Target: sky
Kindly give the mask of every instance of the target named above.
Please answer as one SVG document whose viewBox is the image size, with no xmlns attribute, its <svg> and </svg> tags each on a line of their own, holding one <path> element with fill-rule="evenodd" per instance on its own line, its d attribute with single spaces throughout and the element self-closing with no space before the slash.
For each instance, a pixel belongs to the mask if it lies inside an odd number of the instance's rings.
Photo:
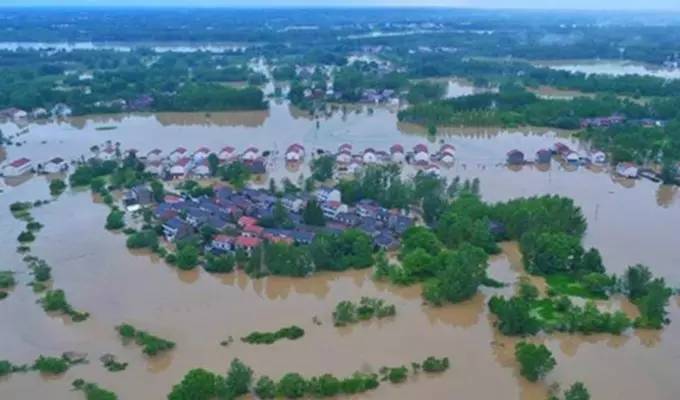
<svg viewBox="0 0 680 400">
<path fill-rule="evenodd" d="M 448 7 L 486 8 L 566 9 L 611 10 L 669 10 L 680 11 L 680 0 L 521 0 L 249 0 L 194 0 L 190 2 L 183 0 L 0 0 L 0 6 L 127 6 L 212 7 L 292 7 L 296 6 L 309 7 L 355 7 L 408 6 L 423 7 L 427 6 Z"/>
</svg>

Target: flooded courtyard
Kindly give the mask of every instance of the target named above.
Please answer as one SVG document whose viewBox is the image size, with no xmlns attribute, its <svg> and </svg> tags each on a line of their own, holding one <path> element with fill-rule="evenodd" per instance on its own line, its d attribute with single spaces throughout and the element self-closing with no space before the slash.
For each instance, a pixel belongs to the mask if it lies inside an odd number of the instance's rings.
<svg viewBox="0 0 680 400">
<path fill-rule="evenodd" d="M 418 376 L 398 385 L 385 384 L 361 397 L 376 399 L 451 398 L 545 400 L 548 386 L 556 381 L 565 386 L 582 380 L 596 399 L 678 399 L 680 384 L 676 378 L 680 360 L 680 302 L 674 297 L 669 308 L 672 323 L 659 332 L 631 330 L 619 337 L 607 335 L 544 335 L 536 337 L 554 352 L 558 364 L 545 384 L 531 384 L 519 376 L 513 353 L 513 340 L 498 334 L 486 304 L 491 294 L 512 292 L 512 288 L 484 289 L 469 302 L 438 308 L 423 305 L 418 285 L 404 288 L 372 281 L 370 271 L 324 273 L 303 279 L 270 277 L 254 281 L 241 273 L 209 274 L 199 269 L 184 273 L 147 254 L 127 251 L 124 236 L 104 230 L 108 207 L 95 203 L 89 191 L 66 191 L 57 201 L 33 210 L 34 217 L 44 225 L 31 251 L 53 266 L 54 287 L 64 289 L 71 304 L 92 314 L 87 321 L 77 324 L 44 313 L 27 282 L 31 281 L 14 241 L 25 225 L 10 215 L 9 203 L 49 198 L 47 180 L 42 176 L 19 182 L 6 182 L 0 197 L 0 267 L 17 271 L 19 283 L 0 305 L 0 358 L 28 364 L 39 355 L 57 355 L 70 350 L 87 352 L 91 363 L 74 367 L 57 379 L 33 372 L 0 379 L 0 398 L 79 399 L 81 394 L 71 391 L 71 382 L 79 377 L 116 392 L 123 399 L 162 399 L 189 369 L 200 367 L 224 374 L 234 356 L 251 366 L 257 374 L 277 378 L 290 371 L 310 376 L 328 372 L 345 377 L 358 370 L 376 372 L 383 366 L 397 366 L 433 356 L 451 358 L 452 368 L 437 377 Z M 8 160 L 27 157 L 38 163 L 57 156 L 72 160 L 88 154 L 90 147 L 108 141 L 145 153 L 156 147 L 168 152 L 180 145 L 192 150 L 204 145 L 216 151 L 228 144 L 241 150 L 251 145 L 282 152 L 290 143 L 302 143 L 309 149 L 335 150 L 342 143 L 352 143 L 355 151 L 370 147 L 386 150 L 396 142 L 408 149 L 421 142 L 436 150 L 444 142 L 456 146 L 456 163 L 441 173 L 447 177 L 480 178 L 482 196 L 487 202 L 550 193 L 574 198 L 589 222 L 584 245 L 598 247 L 609 272 L 621 274 L 629 264 L 644 263 L 675 287 L 680 286 L 680 251 L 677 247 L 680 207 L 678 189 L 645 181 L 618 181 L 608 171 L 563 167 L 554 161 L 548 169 L 530 165 L 515 170 L 504 166 L 507 151 L 518 148 L 531 158 L 536 151 L 561 141 L 578 150 L 582 145 L 567 133 L 535 129 L 444 129 L 433 139 L 420 128 L 398 123 L 395 110 L 383 108 L 333 112 L 317 121 L 284 103 L 273 105 L 267 112 L 163 114 L 75 118 L 67 121 L 30 124 L 18 141 L 23 144 L 6 148 Z M 397 316 L 343 328 L 334 328 L 331 315 L 337 301 L 356 300 L 362 296 L 378 297 L 396 305 Z M 113 328 L 124 321 L 177 343 L 176 350 L 152 359 L 143 356 L 137 346 L 124 346 Z M 491 259 L 489 273 L 494 279 L 513 284 L 523 272 L 517 245 L 504 242 L 502 254 Z M 255 330 L 269 331 L 294 324 L 306 329 L 302 340 L 278 342 L 269 346 L 246 345 L 237 339 Z M 130 366 L 124 371 L 110 374 L 97 360 L 102 353 L 112 353 Z M 275 178 L 309 176 L 307 167 L 290 172 L 278 158 L 269 175 Z M 4 123 L 0 127 L 8 135 L 26 128 Z M 237 341 L 225 348 L 219 344 L 230 335 Z M 610 306 L 629 310 L 615 298 Z"/>
</svg>

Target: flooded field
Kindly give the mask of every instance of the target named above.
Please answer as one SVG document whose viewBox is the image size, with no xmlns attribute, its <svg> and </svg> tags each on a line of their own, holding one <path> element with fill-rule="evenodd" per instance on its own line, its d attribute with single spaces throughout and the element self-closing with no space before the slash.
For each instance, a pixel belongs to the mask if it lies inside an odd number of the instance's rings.
<svg viewBox="0 0 680 400">
<path fill-rule="evenodd" d="M 605 60 L 575 60 L 571 61 L 537 62 L 536 65 L 553 69 L 574 72 L 579 72 L 587 74 L 600 74 L 617 76 L 628 75 L 632 75 L 653 76 L 668 79 L 680 79 L 680 69 L 676 68 L 675 69 L 661 68 L 641 63 L 627 61 Z"/>
<path fill-rule="evenodd" d="M 545 400 L 547 385 L 558 381 L 565 387 L 577 380 L 585 382 L 594 399 L 677 399 L 680 388 L 676 370 L 680 367 L 680 302 L 674 298 L 669 309 L 672 323 L 661 332 L 631 331 L 620 337 L 567 335 L 538 336 L 554 353 L 558 363 L 545 384 L 531 384 L 519 377 L 513 354 L 513 342 L 493 329 L 486 302 L 493 293 L 510 293 L 512 288 L 486 289 L 466 303 L 435 309 L 422 305 L 419 286 L 404 288 L 373 282 L 368 271 L 320 274 L 308 279 L 272 278 L 252 280 L 241 274 L 210 275 L 202 271 L 181 272 L 146 254 L 132 253 L 125 248 L 125 236 L 104 230 L 108 207 L 94 202 L 88 191 L 66 191 L 58 201 L 33 210 L 34 218 L 45 225 L 33 247 L 33 253 L 53 265 L 54 287 L 64 289 L 72 306 L 92 313 L 88 320 L 77 325 L 43 313 L 31 288 L 25 285 L 30 279 L 13 240 L 25 226 L 10 215 L 8 207 L 12 202 L 50 198 L 45 177 L 36 177 L 4 187 L 0 199 L 0 267 L 17 271 L 18 285 L 0 305 L 0 358 L 27 364 L 40 355 L 57 355 L 70 350 L 88 352 L 90 364 L 76 366 L 57 379 L 32 372 L 0 379 L 0 399 L 80 399 L 83 395 L 70 390 L 71 381 L 80 377 L 116 392 L 121 399 L 162 399 L 190 368 L 203 367 L 224 374 L 232 358 L 239 357 L 257 372 L 277 378 L 291 370 L 310 376 L 330 372 L 339 376 L 419 361 L 431 355 L 451 357 L 452 368 L 440 376 L 411 378 L 401 385 L 385 385 L 361 397 L 372 399 L 455 398 Z M 444 141 L 457 147 L 457 162 L 442 174 L 480 179 L 483 198 L 492 202 L 550 192 L 575 198 L 590 223 L 584 243 L 599 248 L 609 272 L 621 273 L 627 266 L 642 261 L 675 287 L 680 286 L 680 251 L 677 247 L 680 205 L 677 188 L 663 187 L 648 181 L 617 181 L 606 171 L 565 168 L 554 162 L 549 169 L 527 166 L 515 171 L 504 166 L 506 152 L 517 147 L 531 159 L 535 151 L 560 140 L 577 149 L 581 145 L 566 133 L 519 129 L 514 131 L 446 129 L 435 139 L 430 139 L 417 127 L 397 123 L 395 111 L 378 107 L 372 112 L 336 112 L 317 121 L 280 103 L 266 112 L 134 115 L 79 118 L 58 123 L 31 124 L 20 140 L 23 145 L 6 148 L 8 160 L 26 156 L 37 163 L 58 156 L 74 160 L 107 140 L 145 152 L 157 147 L 167 151 L 181 145 L 191 149 L 206 145 L 216 150 L 228 144 L 243 150 L 248 145 L 280 150 L 297 141 L 309 148 L 335 149 L 340 143 L 352 143 L 356 151 L 370 146 L 382 150 L 398 142 L 409 148 L 418 143 L 427 143 L 433 151 Z M 397 306 L 397 316 L 341 329 L 333 327 L 331 314 L 337 302 L 362 296 L 381 297 Z M 123 346 L 113 328 L 124 321 L 176 342 L 177 349 L 150 361 L 136 346 Z M 307 334 L 299 341 L 284 341 L 268 346 L 246 345 L 237 339 L 255 330 L 271 330 L 294 324 L 303 327 Z M 488 270 L 493 278 L 512 284 L 522 272 L 520 254 L 515 244 L 505 243 L 502 254 L 492 259 Z M 112 353 L 130 364 L 124 372 L 110 373 L 97 360 L 102 353 Z M 270 175 L 296 177 L 307 170 L 291 172 L 278 159 Z M 13 124 L 1 124 L 0 128 L 8 135 L 21 130 Z M 227 348 L 218 344 L 230 335 L 237 340 Z M 631 309 L 613 299 L 609 306 Z M 315 316 L 322 321 L 321 327 L 312 323 Z M 116 126 L 113 130 L 96 130 L 103 126 Z"/>
</svg>

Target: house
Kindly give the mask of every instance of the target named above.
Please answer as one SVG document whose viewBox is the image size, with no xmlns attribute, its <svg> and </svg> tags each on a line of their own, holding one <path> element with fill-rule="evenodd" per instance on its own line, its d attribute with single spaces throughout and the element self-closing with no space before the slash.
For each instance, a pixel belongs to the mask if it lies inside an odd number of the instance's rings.
<svg viewBox="0 0 680 400">
<path fill-rule="evenodd" d="M 402 145 L 398 144 L 395 144 L 390 147 L 390 154 L 392 161 L 397 162 L 395 163 L 400 163 L 404 161 L 404 149 Z"/>
<path fill-rule="evenodd" d="M 112 146 L 111 148 L 110 146 L 99 152 L 97 156 L 100 160 L 105 161 L 107 161 L 112 160 L 116 158 L 116 151 Z"/>
<path fill-rule="evenodd" d="M 161 161 L 157 160 L 156 161 L 152 161 L 148 162 L 145 166 L 145 172 L 158 176 L 161 176 L 163 173 L 163 166 Z"/>
<path fill-rule="evenodd" d="M 266 174 L 266 166 L 263 160 L 261 159 L 257 159 L 253 161 L 249 161 L 245 162 L 245 164 L 248 168 L 251 174 L 254 175 L 262 175 Z"/>
<path fill-rule="evenodd" d="M 230 161 L 234 159 L 236 157 L 235 148 L 230 146 L 224 146 L 220 151 L 218 155 L 219 160 L 223 162 Z"/>
<path fill-rule="evenodd" d="M 388 227 L 393 231 L 399 235 L 401 235 L 414 224 L 412 219 L 403 215 L 391 215 L 388 221 Z"/>
<path fill-rule="evenodd" d="M 315 191 L 315 196 L 320 203 L 330 202 L 332 201 L 337 202 L 341 202 L 341 192 L 337 189 L 322 187 Z"/>
<path fill-rule="evenodd" d="M 321 207 L 322 211 L 325 217 L 332 219 L 336 219 L 339 214 L 348 212 L 348 206 L 338 201 L 329 201 L 321 203 Z"/>
<path fill-rule="evenodd" d="M 370 148 L 369 148 L 364 151 L 362 158 L 363 163 L 370 164 L 375 163 L 379 160 L 374 149 Z"/>
<path fill-rule="evenodd" d="M 146 156 L 147 160 L 152 162 L 161 161 L 162 150 L 157 148 L 156 148 L 148 152 Z"/>
<path fill-rule="evenodd" d="M 565 160 L 569 163 L 577 163 L 579 162 L 581 158 L 577 152 L 571 151 L 566 155 Z"/>
<path fill-rule="evenodd" d="M 226 252 L 233 251 L 235 248 L 236 237 L 221 234 L 220 235 L 216 235 L 213 239 L 211 243 L 212 248 L 222 251 Z"/>
<path fill-rule="evenodd" d="M 351 162 L 352 160 L 352 156 L 350 152 L 346 150 L 343 150 L 337 154 L 336 158 L 336 162 L 342 164 L 347 164 Z"/>
<path fill-rule="evenodd" d="M 315 233 L 307 231 L 291 231 L 289 234 L 296 244 L 303 245 L 308 245 L 312 243 L 315 237 Z"/>
<path fill-rule="evenodd" d="M 202 160 L 207 159 L 210 153 L 210 149 L 206 147 L 201 147 L 195 151 L 193 155 L 193 159 L 198 162 Z"/>
<path fill-rule="evenodd" d="M 441 163 L 449 165 L 454 163 L 455 161 L 455 159 L 453 155 L 447 152 L 445 153 L 440 153 L 439 160 Z"/>
<path fill-rule="evenodd" d="M 601 151 L 593 151 L 595 152 L 591 153 L 591 158 L 592 162 L 599 164 L 602 164 L 606 162 L 607 158 L 605 153 Z"/>
<path fill-rule="evenodd" d="M 238 236 L 235 241 L 235 248 L 242 251 L 246 252 L 249 256 L 252 255 L 253 250 L 261 245 L 261 239 L 254 237 L 242 236 Z"/>
<path fill-rule="evenodd" d="M 241 158 L 245 161 L 253 161 L 257 159 L 259 154 L 259 149 L 255 147 L 250 147 L 245 150 L 241 156 Z"/>
<path fill-rule="evenodd" d="M 616 165 L 616 173 L 620 176 L 625 178 L 629 178 L 633 179 L 638 177 L 639 173 L 638 167 L 634 164 L 626 162 L 623 162 Z"/>
<path fill-rule="evenodd" d="M 67 162 L 63 158 L 55 157 L 46 163 L 43 167 L 43 171 L 48 174 L 55 174 L 63 172 L 68 170 L 69 166 Z"/>
<path fill-rule="evenodd" d="M 507 153 L 507 163 L 510 165 L 520 165 L 524 164 L 524 153 L 516 149 L 512 150 Z"/>
<path fill-rule="evenodd" d="M 569 146 L 566 145 L 560 142 L 554 144 L 552 150 L 554 154 L 558 154 L 563 156 L 564 157 L 572 151 Z"/>
<path fill-rule="evenodd" d="M 169 241 L 174 241 L 181 240 L 191 235 L 193 231 L 192 227 L 187 223 L 176 217 L 165 222 L 162 227 L 165 238 Z"/>
<path fill-rule="evenodd" d="M 48 113 L 46 109 L 44 108 L 34 108 L 31 113 L 31 117 L 35 119 L 39 119 L 46 118 L 48 115 Z"/>
<path fill-rule="evenodd" d="M 187 157 L 185 157 L 178 160 L 170 169 L 170 174 L 173 179 L 178 179 L 186 177 L 190 169 L 191 159 Z"/>
<path fill-rule="evenodd" d="M 175 162 L 176 162 L 183 158 L 186 158 L 187 153 L 187 149 L 183 147 L 178 147 L 170 153 L 169 157 L 170 161 Z"/>
<path fill-rule="evenodd" d="M 440 152 L 440 155 L 448 154 L 452 156 L 453 157 L 455 157 L 455 154 L 456 150 L 454 146 L 450 144 L 443 144 L 440 149 L 439 154 Z"/>
<path fill-rule="evenodd" d="M 625 117 L 618 115 L 611 115 L 613 116 L 605 117 L 585 118 L 580 121 L 581 128 L 600 127 L 609 127 L 622 124 L 626 121 Z"/>
<path fill-rule="evenodd" d="M 65 104 L 61 103 L 57 103 L 51 110 L 51 114 L 56 117 L 61 118 L 68 117 L 72 115 L 72 109 L 68 106 Z"/>
<path fill-rule="evenodd" d="M 201 177 L 205 177 L 210 176 L 210 169 L 209 164 L 205 158 L 203 158 L 195 164 L 194 168 L 192 169 L 192 173 L 197 176 Z"/>
<path fill-rule="evenodd" d="M 425 173 L 430 174 L 435 176 L 439 176 L 441 172 L 440 169 L 440 167 L 434 164 L 428 164 L 423 170 Z"/>
<path fill-rule="evenodd" d="M 549 150 L 545 149 L 541 149 L 536 152 L 536 157 L 535 159 L 537 163 L 542 164 L 548 164 L 551 162 L 552 156 L 552 152 Z"/>
<path fill-rule="evenodd" d="M 375 247 L 383 250 L 390 251 L 396 250 L 399 246 L 399 241 L 392 236 L 389 232 L 383 231 L 378 234 L 378 235 L 374 237 L 373 242 Z"/>
<path fill-rule="evenodd" d="M 340 145 L 338 149 L 338 152 L 348 152 L 351 154 L 353 147 L 351 144 L 346 143 L 341 145 Z"/>
<path fill-rule="evenodd" d="M 347 171 L 349 174 L 353 174 L 359 171 L 362 167 L 362 163 L 356 160 L 352 160 L 347 167 Z"/>
<path fill-rule="evenodd" d="M 1 110 L 0 111 L 0 118 L 12 119 L 14 121 L 26 119 L 28 117 L 28 113 L 26 111 L 16 108 L 11 107 L 13 108 L 9 108 Z"/>
<path fill-rule="evenodd" d="M 415 162 L 426 162 L 430 159 L 428 150 L 426 145 L 422 144 L 418 144 L 413 148 L 414 158 Z"/>
<path fill-rule="evenodd" d="M 126 193 L 124 201 L 126 205 L 138 204 L 144 206 L 153 203 L 153 194 L 149 188 L 144 185 L 137 185 L 130 190 Z"/>
<path fill-rule="evenodd" d="M 186 210 L 186 221 L 190 224 L 195 228 L 197 228 L 206 223 L 210 217 L 210 213 L 205 211 L 198 208 L 190 208 Z"/>
<path fill-rule="evenodd" d="M 285 154 L 285 158 L 287 162 L 297 162 L 303 159 L 305 155 L 305 149 L 301 144 L 295 143 L 288 147 Z"/>
<path fill-rule="evenodd" d="M 242 235 L 245 236 L 254 237 L 258 237 L 262 235 L 264 231 L 264 228 L 258 225 L 254 224 L 250 224 L 243 227 L 243 230 Z"/>
<path fill-rule="evenodd" d="M 247 226 L 252 225 L 256 225 L 258 221 L 254 218 L 246 216 L 243 216 L 239 218 L 237 223 L 241 228 L 245 228 Z"/>
<path fill-rule="evenodd" d="M 283 196 L 281 200 L 284 207 L 288 210 L 295 213 L 299 213 L 305 205 L 305 201 L 301 198 L 294 195 L 288 194 Z"/>
<path fill-rule="evenodd" d="M 336 216 L 335 220 L 336 220 L 341 223 L 351 227 L 356 226 L 360 223 L 360 219 L 359 215 L 349 212 L 343 212 L 345 213 L 340 213 Z"/>
<path fill-rule="evenodd" d="M 31 160 L 27 158 L 20 158 L 13 161 L 4 167 L 4 175 L 9 177 L 13 177 L 20 176 L 26 173 L 30 172 L 33 166 Z"/>
</svg>

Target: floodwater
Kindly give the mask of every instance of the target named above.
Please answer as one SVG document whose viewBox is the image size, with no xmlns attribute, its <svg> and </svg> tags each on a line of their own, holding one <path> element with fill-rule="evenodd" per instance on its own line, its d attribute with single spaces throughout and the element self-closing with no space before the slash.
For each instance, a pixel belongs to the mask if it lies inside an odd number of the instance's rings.
<svg viewBox="0 0 680 400">
<path fill-rule="evenodd" d="M 26 284 L 31 279 L 16 250 L 16 237 L 25 225 L 11 217 L 7 206 L 13 202 L 50 198 L 45 177 L 34 177 L 0 192 L 0 266 L 17 271 L 18 285 L 0 305 L 0 358 L 27 364 L 40 355 L 57 355 L 70 350 L 88 352 L 91 364 L 75 366 L 62 377 L 43 377 L 36 373 L 18 374 L 0 380 L 0 399 L 78 399 L 83 395 L 70 390 L 71 381 L 80 377 L 117 392 L 121 399 L 160 399 L 192 368 L 203 367 L 224 374 L 232 358 L 240 357 L 258 373 L 278 377 L 293 370 L 310 376 L 330 372 L 342 377 L 355 371 L 407 364 L 431 356 L 450 356 L 453 368 L 439 376 L 420 376 L 400 385 L 384 385 L 360 398 L 380 399 L 451 398 L 453 392 L 459 398 L 543 400 L 549 384 L 583 381 L 596 399 L 677 399 L 680 387 L 676 372 L 680 364 L 680 305 L 675 298 L 670 307 L 672 324 L 660 332 L 631 331 L 620 337 L 605 335 L 554 335 L 537 337 L 552 350 L 559 364 L 543 384 L 530 384 L 518 376 L 513 354 L 514 340 L 502 337 L 493 327 L 486 303 L 493 293 L 511 294 L 513 288 L 484 289 L 475 298 L 462 304 L 433 309 L 422 304 L 419 287 L 400 288 L 371 280 L 369 271 L 321 274 L 307 279 L 271 278 L 252 280 L 241 274 L 211 275 L 202 271 L 180 272 L 146 254 L 128 252 L 124 236 L 103 229 L 108 210 L 84 191 L 67 191 L 57 201 L 33 210 L 33 216 L 45 226 L 32 246 L 34 254 L 53 265 L 54 287 L 64 289 L 72 306 L 92 313 L 89 320 L 76 324 L 45 314 L 35 302 L 38 298 Z M 180 145 L 193 149 L 205 145 L 217 150 L 228 143 L 242 149 L 249 145 L 281 150 L 296 141 L 308 148 L 334 149 L 343 142 L 353 143 L 355 151 L 368 147 L 384 149 L 397 142 L 409 147 L 424 142 L 436 150 L 440 139 L 457 147 L 457 163 L 443 174 L 480 179 L 483 197 L 491 202 L 549 192 L 569 196 L 581 206 L 590 225 L 584 242 L 600 249 L 609 271 L 621 273 L 628 265 L 643 261 L 674 286 L 680 286 L 680 252 L 677 248 L 677 228 L 680 224 L 680 204 L 676 190 L 646 181 L 619 182 L 606 171 L 565 168 L 554 162 L 549 169 L 530 166 L 511 170 L 502 165 L 507 151 L 516 147 L 528 155 L 559 140 L 579 149 L 580 144 L 565 133 L 539 130 L 443 129 L 435 144 L 416 127 L 397 123 L 394 111 L 377 107 L 372 113 L 336 112 L 321 120 L 318 130 L 314 120 L 280 103 L 266 112 L 106 116 L 29 125 L 20 145 L 6 148 L 9 161 L 26 155 L 37 163 L 56 156 L 74 159 L 107 140 L 145 152 L 155 147 L 168 151 Z M 337 302 L 362 296 L 381 297 L 397 306 L 396 317 L 338 329 L 332 326 L 331 314 Z M 177 343 L 177 349 L 153 359 L 145 358 L 137 346 L 122 346 L 113 327 L 125 321 Z M 264 346 L 245 345 L 237 339 L 255 330 L 274 330 L 294 323 L 306 329 L 305 338 Z M 496 279 L 512 284 L 523 271 L 517 245 L 506 243 L 501 254 L 490 261 L 489 274 Z M 112 353 L 131 365 L 124 372 L 108 373 L 97 360 L 102 353 Z M 272 176 L 295 176 L 278 160 Z M 11 123 L 0 126 L 7 135 L 20 130 Z M 230 335 L 237 340 L 227 348 L 218 344 Z M 97 131 L 97 127 L 115 125 L 115 130 Z M 319 327 L 312 322 L 315 315 L 323 322 Z M 627 311 L 630 307 L 624 303 L 616 306 Z"/>
<path fill-rule="evenodd" d="M 680 79 L 680 68 L 668 68 L 658 67 L 642 63 L 627 61 L 605 60 L 575 60 L 573 61 L 555 61 L 537 62 L 536 65 L 564 71 L 584 73 L 588 75 L 595 74 L 599 74 L 617 76 L 630 75 L 653 76 L 666 79 Z"/>
<path fill-rule="evenodd" d="M 182 53 L 205 52 L 213 53 L 242 52 L 248 47 L 244 44 L 226 43 L 208 43 L 202 44 L 178 42 L 166 42 L 160 43 L 150 42 L 146 43 L 142 42 L 135 42 L 134 44 L 114 42 L 0 42 L 0 51 L 17 51 L 24 50 L 47 51 L 59 51 L 108 50 L 120 52 L 129 52 L 135 49 L 143 48 L 150 49 L 158 53 L 171 52 Z"/>
</svg>

